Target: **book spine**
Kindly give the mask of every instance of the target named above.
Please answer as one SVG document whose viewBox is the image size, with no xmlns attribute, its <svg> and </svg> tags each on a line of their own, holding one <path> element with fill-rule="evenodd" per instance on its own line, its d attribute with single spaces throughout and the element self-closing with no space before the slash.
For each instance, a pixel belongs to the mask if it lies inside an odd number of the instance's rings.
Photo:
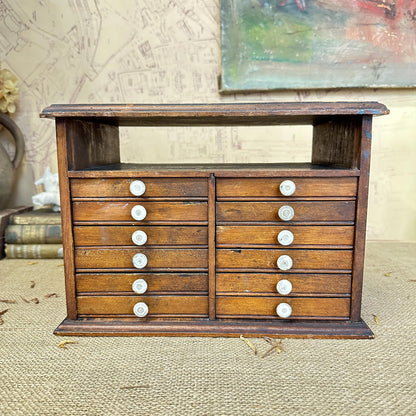
<svg viewBox="0 0 416 416">
<path fill-rule="evenodd" d="M 40 215 L 36 214 L 36 211 L 35 211 L 23 215 L 16 214 L 11 216 L 9 224 L 16 225 L 37 225 L 44 224 L 57 225 L 61 224 L 61 219 L 60 214 L 53 213 L 49 215 Z"/>
<path fill-rule="evenodd" d="M 6 244 L 6 258 L 11 259 L 53 259 L 63 258 L 63 249 L 61 244 Z"/>
<path fill-rule="evenodd" d="M 62 243 L 62 229 L 61 225 L 52 225 L 43 224 L 39 225 L 10 225 L 6 227 L 5 236 L 5 243 L 22 244 L 57 244 Z"/>
</svg>

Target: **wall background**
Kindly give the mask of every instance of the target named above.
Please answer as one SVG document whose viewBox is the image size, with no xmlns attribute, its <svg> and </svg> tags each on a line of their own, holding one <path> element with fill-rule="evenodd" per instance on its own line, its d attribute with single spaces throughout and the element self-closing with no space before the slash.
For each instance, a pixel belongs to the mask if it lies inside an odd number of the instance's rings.
<svg viewBox="0 0 416 416">
<path fill-rule="evenodd" d="M 19 171 L 19 178 L 10 206 L 31 202 L 31 196 L 42 189 L 35 189 L 33 182 L 42 175 L 47 165 L 57 171 L 54 125 L 52 120 L 39 119 L 38 114 L 45 107 L 53 103 L 112 103 L 116 102 L 153 103 L 259 101 L 379 101 L 390 107 L 391 115 L 374 119 L 374 126 L 368 226 L 368 239 L 416 241 L 416 89 L 300 91 L 223 95 L 218 94 L 217 78 L 220 72 L 219 0 L 65 0 L 57 1 L 35 0 L 0 0 L 0 59 L 2 66 L 10 69 L 20 79 L 20 98 L 14 118 L 24 133 L 26 142 L 26 158 Z M 310 129 L 300 127 L 294 130 L 284 127 L 277 130 L 229 128 L 178 128 L 166 130 L 147 129 L 143 132 L 126 129 L 122 131 L 122 157 L 126 160 L 145 161 L 189 162 L 194 161 L 263 162 L 307 159 L 310 146 Z M 294 158 L 287 155 L 286 148 L 293 145 L 299 150 Z M 10 149 L 8 138 L 3 132 L 0 139 Z"/>
</svg>

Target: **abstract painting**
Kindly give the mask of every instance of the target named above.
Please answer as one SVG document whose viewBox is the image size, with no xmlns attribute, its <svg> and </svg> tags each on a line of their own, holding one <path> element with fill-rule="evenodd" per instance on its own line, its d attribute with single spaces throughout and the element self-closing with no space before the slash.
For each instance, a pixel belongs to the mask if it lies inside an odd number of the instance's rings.
<svg viewBox="0 0 416 416">
<path fill-rule="evenodd" d="M 349 0 L 345 1 L 327 0 L 221 0 L 221 91 L 326 88 L 361 87 L 416 87 L 416 0 Z"/>
</svg>

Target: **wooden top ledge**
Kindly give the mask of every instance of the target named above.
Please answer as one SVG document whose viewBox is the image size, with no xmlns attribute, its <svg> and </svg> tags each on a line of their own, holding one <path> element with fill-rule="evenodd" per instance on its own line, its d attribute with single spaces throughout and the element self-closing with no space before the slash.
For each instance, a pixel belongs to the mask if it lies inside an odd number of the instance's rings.
<svg viewBox="0 0 416 416">
<path fill-rule="evenodd" d="M 284 124 L 313 124 L 330 116 L 343 116 L 382 115 L 390 113 L 387 107 L 377 102 L 328 102 L 276 103 L 251 103 L 185 104 L 57 104 L 49 106 L 41 112 L 40 117 L 45 118 L 62 118 L 93 119 L 105 123 L 123 126 L 136 125 L 158 126 L 163 125 L 167 126 L 194 125 L 251 125 L 256 124 L 261 125 Z"/>
</svg>

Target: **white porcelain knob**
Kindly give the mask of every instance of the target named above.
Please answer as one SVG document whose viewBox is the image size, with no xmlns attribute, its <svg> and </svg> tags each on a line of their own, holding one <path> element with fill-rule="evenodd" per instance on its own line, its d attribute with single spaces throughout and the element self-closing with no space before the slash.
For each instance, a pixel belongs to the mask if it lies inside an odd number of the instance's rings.
<svg viewBox="0 0 416 416">
<path fill-rule="evenodd" d="M 138 279 L 134 281 L 132 285 L 132 289 L 135 293 L 140 294 L 142 294 L 146 292 L 148 288 L 147 282 L 143 279 Z"/>
<path fill-rule="evenodd" d="M 276 311 L 277 315 L 282 318 L 286 318 L 290 317 L 292 313 L 292 309 L 290 305 L 286 303 L 281 303 L 277 306 Z"/>
<path fill-rule="evenodd" d="M 277 260 L 277 265 L 279 269 L 286 271 L 291 269 L 293 265 L 293 261 L 291 257 L 287 255 L 281 255 Z"/>
<path fill-rule="evenodd" d="M 139 205 L 135 205 L 131 210 L 131 214 L 134 220 L 140 221 L 144 219 L 146 217 L 147 213 L 146 209 L 143 206 Z"/>
<path fill-rule="evenodd" d="M 129 188 L 131 193 L 136 196 L 140 196 L 144 194 L 146 190 L 146 187 L 144 183 L 140 180 L 133 180 L 135 181 L 131 182 Z"/>
<path fill-rule="evenodd" d="M 294 236 L 292 232 L 288 230 L 282 230 L 278 235 L 278 242 L 282 245 L 287 246 L 293 243 L 294 239 Z"/>
<path fill-rule="evenodd" d="M 147 304 L 143 302 L 139 302 L 133 306 L 133 311 L 136 316 L 141 318 L 146 316 L 149 312 L 149 310 Z"/>
<path fill-rule="evenodd" d="M 132 240 L 135 245 L 140 245 L 138 246 L 144 245 L 147 241 L 147 235 L 144 231 L 138 230 L 132 234 Z"/>
<path fill-rule="evenodd" d="M 294 214 L 294 210 L 291 206 L 285 205 L 283 206 L 281 206 L 278 212 L 278 215 L 281 220 L 285 221 L 289 221 L 293 219 L 295 212 Z"/>
<path fill-rule="evenodd" d="M 279 187 L 281 194 L 285 196 L 289 196 L 293 195 L 296 189 L 296 186 L 294 182 L 290 180 L 284 180 L 280 185 Z"/>
<path fill-rule="evenodd" d="M 145 267 L 146 267 L 148 260 L 145 254 L 141 253 L 138 253 L 134 255 L 132 261 L 135 268 L 141 269 Z"/>
<path fill-rule="evenodd" d="M 286 279 L 283 279 L 279 281 L 276 286 L 277 292 L 282 295 L 287 295 L 291 293 L 292 289 L 292 285 L 290 281 Z"/>
</svg>

